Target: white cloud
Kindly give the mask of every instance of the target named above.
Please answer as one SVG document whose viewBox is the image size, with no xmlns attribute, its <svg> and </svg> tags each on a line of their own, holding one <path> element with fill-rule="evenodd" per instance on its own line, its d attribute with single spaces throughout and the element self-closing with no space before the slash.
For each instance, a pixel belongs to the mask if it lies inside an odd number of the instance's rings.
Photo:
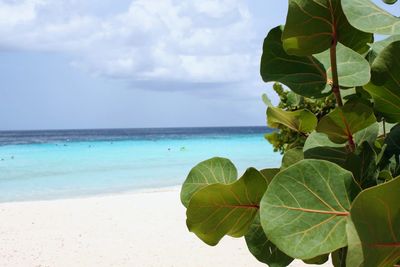
<svg viewBox="0 0 400 267">
<path fill-rule="evenodd" d="M 35 7 L 41 4 L 42 1 L 38 0 L 33 0 L 27 1 L 21 3 L 18 1 L 0 1 L 0 28 L 13 27 L 24 23 L 28 23 L 34 20 L 36 17 Z"/>
<path fill-rule="evenodd" d="M 88 2 L 85 3 L 85 9 L 80 7 L 82 1 L 72 0 L 30 0 L 20 1 L 0 0 L 0 48 L 66 52 L 72 56 L 73 65 L 97 75 L 143 82 L 147 80 L 152 81 L 195 83 L 203 82 L 218 83 L 244 82 L 252 78 L 258 66 L 259 44 L 254 42 L 252 18 L 243 0 L 134 0 L 126 11 L 106 16 L 88 12 Z M 88 1 L 95 6 L 97 1 Z"/>
</svg>

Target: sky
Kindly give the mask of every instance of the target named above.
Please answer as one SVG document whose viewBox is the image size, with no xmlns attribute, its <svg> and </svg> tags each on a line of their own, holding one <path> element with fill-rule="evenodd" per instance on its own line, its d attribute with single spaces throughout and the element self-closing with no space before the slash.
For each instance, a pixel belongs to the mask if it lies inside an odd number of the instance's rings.
<svg viewBox="0 0 400 267">
<path fill-rule="evenodd" d="M 265 125 L 265 107 L 260 97 L 264 93 L 270 91 L 270 86 L 262 82 L 258 71 L 263 41 L 269 29 L 284 23 L 287 10 L 287 1 L 252 0 L 84 0 L 0 0 L 0 130 L 61 129 L 226 126 Z"/>
</svg>

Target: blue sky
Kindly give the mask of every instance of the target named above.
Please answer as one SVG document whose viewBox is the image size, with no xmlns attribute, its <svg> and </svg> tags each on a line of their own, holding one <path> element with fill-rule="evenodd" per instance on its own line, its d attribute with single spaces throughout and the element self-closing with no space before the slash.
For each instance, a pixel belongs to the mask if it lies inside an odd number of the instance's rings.
<svg viewBox="0 0 400 267">
<path fill-rule="evenodd" d="M 284 22 L 286 7 L 285 1 L 275 1 L 271 4 L 264 0 L 243 1 L 239 0 L 117 0 L 85 0 L 0 0 L 0 129 L 55 129 L 78 128 L 215 126 L 242 125 L 265 125 L 265 108 L 259 97 L 268 87 L 262 83 L 258 72 L 262 41 L 269 29 Z"/>
<path fill-rule="evenodd" d="M 0 0 L 0 130 L 41 129 L 153 127 L 265 125 L 265 107 L 259 97 L 271 87 L 263 83 L 259 75 L 259 63 L 263 39 L 270 28 L 284 23 L 288 1 L 245 0 L 84 0 Z"/>
</svg>

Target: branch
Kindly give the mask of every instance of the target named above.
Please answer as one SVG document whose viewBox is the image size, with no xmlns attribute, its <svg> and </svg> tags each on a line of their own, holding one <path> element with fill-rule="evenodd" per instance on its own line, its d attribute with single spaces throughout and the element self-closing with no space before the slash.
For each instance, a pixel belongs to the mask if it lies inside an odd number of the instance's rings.
<svg viewBox="0 0 400 267">
<path fill-rule="evenodd" d="M 332 45 L 330 49 L 330 55 L 332 74 L 332 91 L 335 96 L 336 100 L 337 103 L 339 107 L 343 106 L 342 98 L 341 97 L 339 81 L 338 75 L 337 62 L 337 56 L 336 51 L 337 45 L 337 41 L 335 38 L 332 42 Z"/>
<path fill-rule="evenodd" d="M 342 107 L 343 105 L 340 89 L 338 72 L 337 63 L 337 39 L 336 28 L 334 25 L 333 30 L 333 37 L 332 44 L 330 48 L 330 57 L 332 73 L 332 91 L 335 96 L 338 107 Z M 351 152 L 355 152 L 356 146 L 351 133 L 348 128 L 348 141 Z M 346 122 L 346 118 L 342 118 L 345 120 Z"/>
</svg>

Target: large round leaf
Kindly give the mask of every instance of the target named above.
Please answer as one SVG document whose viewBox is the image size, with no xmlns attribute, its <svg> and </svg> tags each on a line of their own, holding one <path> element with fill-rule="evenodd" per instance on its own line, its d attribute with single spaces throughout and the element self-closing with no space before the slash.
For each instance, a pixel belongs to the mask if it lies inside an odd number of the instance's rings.
<svg viewBox="0 0 400 267">
<path fill-rule="evenodd" d="M 210 245 L 216 245 L 226 235 L 237 237 L 244 236 L 248 231 L 259 209 L 259 203 L 268 186 L 268 181 L 263 175 L 254 168 L 249 168 L 240 180 L 230 185 L 220 184 L 214 184 L 206 187 L 194 194 L 187 208 L 187 225 L 189 230 L 197 235 L 201 240 Z"/>
<path fill-rule="evenodd" d="M 400 41 L 398 41 L 390 44 L 382 51 L 374 61 L 372 67 L 372 79 L 370 83 L 363 88 L 370 93 L 374 100 L 376 110 L 383 114 L 387 122 L 400 122 L 400 45 Z"/>
<path fill-rule="evenodd" d="M 364 258 L 364 267 L 387 267 L 392 266 L 397 263 L 400 259 L 400 177 L 382 185 L 371 188 L 364 191 L 355 199 L 351 209 L 351 217 L 360 239 L 362 246 Z"/>
<path fill-rule="evenodd" d="M 337 49 L 337 66 L 339 81 L 340 86 L 345 87 L 351 87 L 362 86 L 368 83 L 371 77 L 370 72 L 370 67 L 369 63 L 363 56 L 351 49 L 345 46 L 338 42 Z M 326 75 L 328 80 L 332 81 L 333 80 L 331 64 L 330 54 L 329 50 L 324 52 L 316 55 L 315 56 L 324 66 L 327 71 Z"/>
<path fill-rule="evenodd" d="M 274 178 L 261 202 L 261 223 L 268 237 L 281 250 L 291 257 L 307 260 L 323 254 L 329 253 L 347 245 L 346 230 L 346 218 L 349 214 L 351 203 L 360 190 L 354 181 L 351 173 L 330 162 L 318 160 L 304 160 L 281 172 Z"/>
<path fill-rule="evenodd" d="M 366 32 L 388 35 L 400 34 L 400 18 L 396 17 L 384 10 L 379 7 L 370 0 L 342 0 L 342 6 L 345 14 L 350 24 L 359 29 Z"/>
<path fill-rule="evenodd" d="M 191 198 L 192 198 L 193 194 L 208 185 L 218 183 L 228 184 L 236 181 L 238 176 L 236 168 L 230 160 L 216 157 L 202 162 L 197 165 L 191 170 L 186 179 L 182 187 L 181 194 L 181 201 L 185 207 L 187 207 Z"/>
<path fill-rule="evenodd" d="M 281 125 L 285 126 L 295 131 L 302 133 L 308 133 L 313 131 L 316 127 L 318 122 L 317 117 L 313 113 L 308 110 L 287 111 L 281 110 L 283 109 L 272 107 L 267 108 L 267 118 L 268 126 L 273 128 L 277 128 Z"/>
<path fill-rule="evenodd" d="M 376 122 L 376 119 L 372 109 L 364 104 L 357 102 L 348 102 L 342 107 L 338 107 L 330 113 L 321 119 L 316 129 L 318 133 L 319 132 L 324 133 L 328 136 L 331 141 L 339 144 L 344 143 L 357 132 L 362 130 L 366 128 Z"/>
<path fill-rule="evenodd" d="M 274 267 L 285 267 L 289 265 L 294 259 L 285 254 L 276 247 L 267 237 L 261 225 L 259 215 L 258 215 L 253 223 L 245 237 L 246 242 L 250 252 L 260 261 Z"/>
<path fill-rule="evenodd" d="M 358 52 L 362 53 L 368 51 L 368 43 L 372 42 L 372 35 L 358 30 L 350 25 L 344 15 L 340 4 L 340 0 L 321 0 L 317 1 L 303 0 L 289 0 L 289 10 L 282 40 L 287 53 L 300 56 L 316 54 L 324 51 L 328 49 L 332 46 L 332 40 L 336 39 L 346 46 Z"/>
<path fill-rule="evenodd" d="M 304 96 L 319 98 L 330 94 L 330 86 L 327 87 L 327 82 L 326 71 L 323 65 L 315 58 L 311 56 L 307 57 L 300 57 L 287 54 L 283 48 L 282 39 L 282 27 L 276 27 L 270 31 L 264 42 L 260 73 L 265 82 L 269 82 L 274 81 L 279 82 L 289 87 L 292 91 Z"/>
<path fill-rule="evenodd" d="M 354 224 L 351 219 L 351 217 L 348 217 L 348 219 L 346 229 L 348 241 L 348 251 L 346 260 L 346 264 L 347 266 L 356 267 L 362 267 L 363 265 L 363 260 L 364 262 L 362 247 L 361 242 L 356 229 L 355 228 Z"/>
</svg>

